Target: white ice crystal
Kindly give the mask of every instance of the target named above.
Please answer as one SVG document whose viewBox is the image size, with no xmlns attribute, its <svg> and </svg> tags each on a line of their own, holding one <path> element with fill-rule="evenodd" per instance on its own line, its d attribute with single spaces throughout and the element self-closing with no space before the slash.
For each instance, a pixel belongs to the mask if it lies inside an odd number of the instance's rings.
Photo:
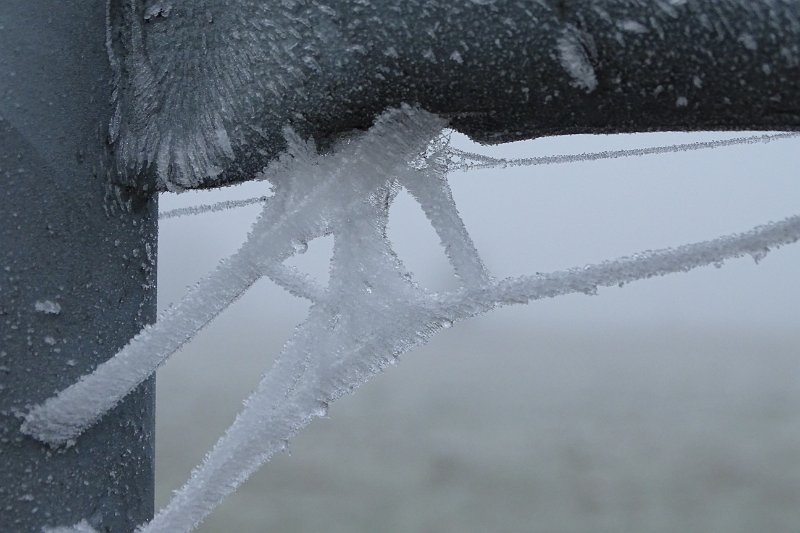
<svg viewBox="0 0 800 533">
<path fill-rule="evenodd" d="M 590 57 L 593 53 L 593 45 L 590 37 L 573 27 L 568 26 L 557 41 L 557 48 L 560 62 L 565 71 L 572 77 L 575 86 L 583 89 L 590 94 L 598 87 L 598 80 Z"/>
<path fill-rule="evenodd" d="M 41 313 L 48 314 L 57 315 L 61 313 L 61 305 L 58 303 L 48 299 L 40 300 L 35 302 L 34 307 L 36 311 Z"/>
<path fill-rule="evenodd" d="M 341 141 L 330 153 L 319 155 L 313 143 L 286 131 L 289 151 L 265 171 L 264 176 L 275 188 L 241 248 L 224 261 L 153 325 L 140 332 L 121 352 L 72 386 L 28 412 L 22 430 L 54 446 L 69 442 L 104 414 L 261 277 L 268 276 L 296 295 L 312 301 L 307 320 L 297 328 L 234 422 L 165 508 L 150 523 L 140 526 L 139 533 L 189 531 L 275 453 L 285 450 L 291 438 L 317 417 L 324 416 L 329 403 L 348 393 L 441 329 L 494 308 L 572 293 L 596 294 L 597 289 L 713 264 L 748 254 L 758 261 L 771 249 L 800 240 L 800 215 L 745 232 L 672 249 L 652 251 L 581 268 L 496 281 L 487 271 L 457 211 L 446 177 L 450 169 L 549 163 L 648 154 L 683 149 L 714 148 L 729 143 L 772 141 L 777 135 L 693 145 L 527 160 L 500 160 L 453 150 L 441 132 L 445 122 L 426 112 L 406 107 L 383 114 L 368 132 Z M 394 252 L 386 231 L 389 207 L 401 186 L 418 201 L 438 235 L 462 286 L 444 293 L 432 293 L 416 283 Z M 283 264 L 286 259 L 306 247 L 304 243 L 322 235 L 334 235 L 329 284 L 325 288 Z"/>
<path fill-rule="evenodd" d="M 159 213 L 159 219 L 164 220 L 186 216 L 217 212 L 240 207 L 244 207 L 264 202 L 267 200 L 267 196 L 263 196 L 254 198 L 242 200 L 235 200 L 223 201 L 208 205 L 179 208 Z"/>
</svg>

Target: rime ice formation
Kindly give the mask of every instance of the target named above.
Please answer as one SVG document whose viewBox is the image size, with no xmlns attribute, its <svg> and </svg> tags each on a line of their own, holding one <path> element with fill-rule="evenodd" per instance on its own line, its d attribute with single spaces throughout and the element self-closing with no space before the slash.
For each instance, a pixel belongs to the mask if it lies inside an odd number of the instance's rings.
<svg viewBox="0 0 800 533">
<path fill-rule="evenodd" d="M 454 149 L 448 150 L 451 160 L 448 166 L 449 170 L 470 170 L 562 164 L 597 161 L 601 160 L 665 154 L 686 151 L 708 150 L 747 144 L 768 143 L 800 136 L 800 133 L 786 132 L 784 133 L 772 133 L 727 139 L 644 148 L 629 149 L 580 154 L 558 155 L 513 159 L 495 158 Z"/>
<path fill-rule="evenodd" d="M 457 211 L 446 177 L 455 155 L 484 165 L 510 163 L 451 150 L 441 132 L 446 122 L 426 112 L 406 107 L 383 114 L 368 132 L 341 141 L 330 153 L 319 155 L 314 144 L 286 130 L 289 151 L 265 171 L 264 176 L 275 188 L 244 244 L 154 324 L 140 333 L 119 353 L 76 384 L 28 412 L 22 430 L 54 446 L 70 442 L 154 371 L 161 363 L 262 276 L 268 276 L 296 295 L 313 302 L 306 321 L 298 327 L 233 423 L 169 503 L 139 533 L 190 531 L 273 454 L 286 449 L 291 438 L 317 417 L 325 416 L 329 403 L 350 392 L 441 329 L 497 307 L 572 293 L 596 294 L 597 289 L 721 262 L 748 254 L 759 261 L 771 249 L 800 240 L 800 215 L 762 226 L 746 232 L 667 250 L 652 251 L 581 268 L 496 281 L 487 271 Z M 401 186 L 417 200 L 433 225 L 462 286 L 446 293 L 433 293 L 416 283 L 395 254 L 386 233 L 389 206 Z M 282 263 L 313 238 L 329 234 L 335 237 L 329 285 L 322 287 Z"/>
<path fill-rule="evenodd" d="M 72 386 L 33 410 L 27 416 L 22 430 L 56 446 L 69 442 L 140 383 L 161 364 L 262 276 L 269 275 L 296 294 L 311 297 L 321 291 L 294 271 L 282 265 L 283 261 L 295 253 L 298 244 L 332 232 L 332 221 L 349 214 L 353 205 L 378 192 L 388 177 L 408 173 L 408 162 L 421 153 L 446 124 L 432 115 L 405 108 L 385 115 L 360 140 L 343 140 L 334 156 L 317 156 L 313 143 L 306 143 L 287 131 L 292 149 L 267 170 L 265 177 L 274 185 L 275 196 L 267 201 L 246 242 L 233 256 L 221 262 L 215 271 L 196 285 L 179 304 L 165 312 L 154 325 L 147 327 L 114 357 Z M 369 180 L 355 181 L 354 176 L 370 176 Z"/>
</svg>

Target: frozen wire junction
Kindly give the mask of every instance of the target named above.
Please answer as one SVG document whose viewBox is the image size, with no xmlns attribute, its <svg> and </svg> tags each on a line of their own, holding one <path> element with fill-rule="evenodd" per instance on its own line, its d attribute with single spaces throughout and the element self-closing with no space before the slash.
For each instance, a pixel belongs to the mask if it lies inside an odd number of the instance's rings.
<svg viewBox="0 0 800 533">
<path fill-rule="evenodd" d="M 267 275 L 295 295 L 312 301 L 308 317 L 296 330 L 271 369 L 263 377 L 234 422 L 171 502 L 139 531 L 190 531 L 272 455 L 287 448 L 288 441 L 315 418 L 325 416 L 329 403 L 351 391 L 444 327 L 498 307 L 571 293 L 596 294 L 596 289 L 722 262 L 748 254 L 759 262 L 770 250 L 800 240 L 800 215 L 757 227 L 746 232 L 666 250 L 651 251 L 575 269 L 504 280 L 494 279 L 484 266 L 458 214 L 445 175 L 469 160 L 484 165 L 508 165 L 506 160 L 477 160 L 477 156 L 451 150 L 442 131 L 447 122 L 432 114 L 408 106 L 384 113 L 367 132 L 340 141 L 329 153 L 319 154 L 314 143 L 285 130 L 289 151 L 264 171 L 263 178 L 273 184 L 275 195 L 267 200 L 244 245 L 189 291 L 181 301 L 133 339 L 122 351 L 77 383 L 33 409 L 25 417 L 23 431 L 54 446 L 68 445 L 260 278 Z M 396 255 L 386 234 L 389 206 L 402 186 L 418 201 L 438 235 L 462 286 L 450 292 L 434 293 L 416 283 Z M 285 259 L 304 250 L 309 239 L 331 234 L 335 240 L 328 287 L 320 286 L 284 264 Z"/>
</svg>

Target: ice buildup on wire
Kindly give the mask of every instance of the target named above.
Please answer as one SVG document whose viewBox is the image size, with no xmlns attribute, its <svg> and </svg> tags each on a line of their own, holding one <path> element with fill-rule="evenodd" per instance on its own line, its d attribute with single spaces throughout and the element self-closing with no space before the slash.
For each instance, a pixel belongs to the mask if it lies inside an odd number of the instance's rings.
<svg viewBox="0 0 800 533">
<path fill-rule="evenodd" d="M 268 168 L 263 176 L 273 184 L 275 195 L 268 199 L 242 247 L 193 288 L 154 325 L 144 330 L 113 358 L 69 388 L 28 412 L 22 430 L 55 446 L 75 439 L 257 280 L 267 275 L 292 293 L 312 302 L 307 320 L 298 327 L 235 420 L 185 484 L 150 523 L 141 525 L 138 532 L 190 531 L 246 479 L 316 417 L 324 416 L 330 403 L 348 393 L 443 328 L 496 307 L 577 292 L 593 295 L 600 288 L 723 262 L 747 254 L 759 261 L 769 250 L 800 240 L 800 215 L 762 226 L 743 233 L 564 271 L 496 281 L 486 269 L 458 213 L 446 177 L 454 156 L 441 132 L 446 122 L 424 111 L 405 107 L 383 114 L 369 131 L 342 140 L 328 153 L 319 155 L 314 144 L 286 130 L 289 151 Z M 421 205 L 438 235 L 462 287 L 445 293 L 433 293 L 416 283 L 393 250 L 386 231 L 389 207 L 399 188 L 406 188 Z M 329 234 L 335 238 L 329 285 L 323 288 L 283 263 L 310 239 Z M 461 152 L 461 159 L 491 165 L 508 163 Z M 635 151 L 623 155 L 643 155 Z"/>
</svg>

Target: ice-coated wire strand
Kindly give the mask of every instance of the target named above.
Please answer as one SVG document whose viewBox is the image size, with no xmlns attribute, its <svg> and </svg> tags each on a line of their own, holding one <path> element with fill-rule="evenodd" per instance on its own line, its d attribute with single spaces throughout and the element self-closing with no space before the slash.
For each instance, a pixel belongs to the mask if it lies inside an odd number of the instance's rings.
<svg viewBox="0 0 800 533">
<path fill-rule="evenodd" d="M 442 314 L 459 319 L 477 315 L 500 306 L 527 303 L 536 300 L 574 293 L 594 294 L 598 287 L 608 287 L 672 273 L 683 272 L 710 265 L 720 266 L 724 261 L 748 255 L 760 262 L 771 250 L 800 241 L 800 214 L 779 221 L 756 227 L 747 232 L 719 237 L 711 240 L 679 246 L 675 248 L 653 251 L 647 251 L 602 263 L 545 274 L 505 279 L 491 286 L 458 290 L 442 298 L 439 309 Z"/>
<path fill-rule="evenodd" d="M 710 141 L 643 148 L 615 150 L 580 154 L 558 155 L 514 159 L 496 158 L 455 149 L 450 149 L 450 156 L 463 161 L 452 161 L 449 165 L 450 170 L 459 170 L 464 171 L 484 169 L 562 164 L 578 163 L 621 158 L 668 154 L 689 151 L 708 150 L 741 145 L 766 143 L 793 138 L 797 138 L 800 134 L 795 132 L 785 132 Z"/>
<path fill-rule="evenodd" d="M 325 228 L 316 217 L 305 217 L 300 209 L 293 211 L 291 216 L 272 208 L 269 202 L 245 242 L 235 254 L 220 263 L 214 271 L 197 283 L 177 305 L 166 310 L 155 324 L 147 326 L 113 357 L 97 367 L 94 372 L 83 377 L 76 383 L 32 409 L 26 414 L 21 431 L 53 446 L 63 445 L 73 440 L 155 371 L 162 364 L 264 275 L 264 265 L 282 261 L 294 251 L 291 234 L 296 233 L 305 237 L 321 235 Z M 289 271 L 277 267 L 269 271 L 295 290 L 308 293 L 308 285 L 296 281 Z M 275 202 L 274 208 L 280 206 L 280 202 Z"/>
<path fill-rule="evenodd" d="M 328 404 L 359 386 L 409 350 L 425 342 L 441 328 L 501 306 L 577 292 L 594 294 L 599 286 L 611 286 L 722 262 L 748 254 L 758 261 L 772 249 L 800 240 L 800 215 L 740 233 L 666 250 L 650 251 L 581 268 L 494 282 L 488 274 L 457 212 L 444 176 L 448 165 L 419 165 L 419 155 L 443 125 L 429 115 L 402 109 L 357 138 L 344 142 L 332 157 L 319 156 L 309 145 L 299 146 L 274 177 L 276 192 L 242 248 L 210 277 L 219 288 L 206 279 L 201 290 L 193 291 L 172 318 L 153 326 L 161 337 L 123 350 L 92 375 L 31 411 L 26 419 L 28 432 L 54 444 L 72 438 L 118 400 L 94 399 L 119 393 L 144 379 L 167 356 L 262 275 L 268 275 L 292 293 L 312 300 L 308 319 L 296 331 L 231 426 L 184 485 L 150 523 L 141 525 L 137 533 L 189 532 L 227 496 L 314 418 L 325 414 Z M 466 286 L 439 296 L 419 287 L 405 270 L 386 235 L 388 209 L 396 183 L 405 184 L 423 208 Z M 298 245 L 324 233 L 335 236 L 329 286 L 323 289 L 282 263 Z M 666 153 L 676 147 L 662 147 L 651 153 Z M 644 154 L 627 150 L 621 157 Z M 562 163 L 557 157 L 540 164 Z M 596 158 L 617 157 L 605 152 Z"/>
<path fill-rule="evenodd" d="M 235 422 L 170 504 L 138 532 L 188 531 L 273 454 L 286 448 L 289 440 L 319 414 L 320 407 L 358 386 L 383 368 L 388 360 L 423 342 L 449 321 L 477 315 L 499 306 L 575 292 L 594 293 L 598 286 L 616 285 L 650 277 L 688 270 L 748 254 L 759 260 L 771 249 L 800 240 L 800 215 L 778 222 L 759 227 L 747 232 L 665 250 L 641 253 L 631 257 L 539 276 L 531 276 L 467 290 L 464 294 L 444 299 L 432 308 L 420 294 L 414 295 L 412 283 L 396 286 L 380 284 L 380 280 L 402 279 L 388 249 L 370 254 L 363 245 L 378 239 L 366 239 L 358 235 L 333 233 L 350 248 L 345 253 L 335 252 L 332 275 L 334 297 L 348 310 L 339 328 L 325 327 L 333 317 L 327 309 L 315 307 L 277 362 L 250 398 Z M 380 318 L 382 303 L 388 298 L 393 301 L 392 317 Z M 382 223 L 378 220 L 362 220 L 364 235 Z M 353 292 L 353 287 L 371 285 L 370 293 Z M 374 275 L 359 269 L 364 264 L 370 265 Z"/>
<path fill-rule="evenodd" d="M 263 203 L 267 201 L 269 197 L 265 196 L 261 196 L 240 200 L 223 201 L 210 204 L 206 204 L 169 210 L 159 213 L 159 220 L 165 220 L 187 216 L 192 216 L 201 214 L 218 212 L 236 208 L 245 207 Z"/>
</svg>

